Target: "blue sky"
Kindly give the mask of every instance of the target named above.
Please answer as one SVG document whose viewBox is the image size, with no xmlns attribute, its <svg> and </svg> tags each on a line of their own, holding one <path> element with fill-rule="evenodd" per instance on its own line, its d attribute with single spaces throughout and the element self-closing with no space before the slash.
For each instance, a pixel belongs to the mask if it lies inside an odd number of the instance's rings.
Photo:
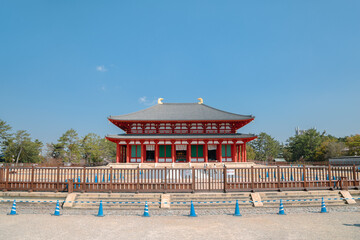
<svg viewBox="0 0 360 240">
<path fill-rule="evenodd" d="M 165 102 L 197 102 L 197 97 L 202 97 L 205 104 L 234 113 L 256 115 L 256 120 L 239 131 L 245 133 L 266 132 L 282 142 L 294 134 L 295 126 L 304 129 L 314 127 L 339 137 L 359 133 L 360 107 L 360 1 L 299 0 L 289 1 L 154 1 L 5 1 L 0 1 L 0 118 L 7 122 L 16 130 L 24 129 L 43 142 L 55 142 L 67 129 L 74 128 L 82 136 L 92 131 L 102 136 L 121 132 L 109 123 L 106 116 L 130 113 L 150 106 L 158 97 L 163 97 Z"/>
</svg>

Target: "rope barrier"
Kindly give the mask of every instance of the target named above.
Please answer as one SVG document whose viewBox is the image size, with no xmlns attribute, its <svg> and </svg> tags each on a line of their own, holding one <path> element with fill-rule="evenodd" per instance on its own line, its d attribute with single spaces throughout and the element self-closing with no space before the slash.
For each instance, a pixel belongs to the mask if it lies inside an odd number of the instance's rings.
<svg viewBox="0 0 360 240">
<path fill-rule="evenodd" d="M 200 204 L 213 204 L 232 203 L 236 203 L 236 199 L 235 201 L 193 201 L 193 203 Z M 314 198 L 316 199 L 289 199 L 281 200 L 284 202 L 293 202 L 320 201 L 323 199 Z M 105 204 L 145 204 L 145 201 L 128 202 L 130 201 L 123 202 L 120 202 L 109 201 L 101 203 Z M 15 202 L 20 203 L 56 203 L 57 200 L 51 201 L 53 200 L 45 201 L 18 200 Z M 263 203 L 280 202 L 280 200 L 265 200 L 261 201 L 237 201 L 240 203 L 259 203 L 259 202 Z M 63 203 L 85 203 L 85 204 L 89 203 L 93 204 L 94 203 L 99 205 L 100 201 L 63 201 L 59 200 Z M 164 202 L 165 204 L 180 205 L 184 205 L 189 204 L 192 202 L 190 201 L 184 201 L 186 202 L 180 201 L 182 202 Z M 324 200 L 360 200 L 360 196 L 359 198 L 324 198 Z M 147 201 L 148 204 L 161 204 L 161 202 L 151 202 Z M 0 200 L 0 202 L 13 202 L 13 200 Z"/>
</svg>

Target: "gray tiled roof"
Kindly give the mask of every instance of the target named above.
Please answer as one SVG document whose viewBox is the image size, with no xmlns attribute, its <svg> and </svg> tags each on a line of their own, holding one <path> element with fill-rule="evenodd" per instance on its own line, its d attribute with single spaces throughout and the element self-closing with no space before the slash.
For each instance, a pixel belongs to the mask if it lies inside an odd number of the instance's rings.
<svg viewBox="0 0 360 240">
<path fill-rule="evenodd" d="M 105 137 L 116 139 L 233 139 L 252 138 L 257 136 L 253 134 L 241 134 L 237 133 L 235 134 L 124 134 L 112 135 L 108 135 Z"/>
<path fill-rule="evenodd" d="M 204 104 L 192 103 L 162 103 L 164 104 L 159 104 L 140 111 L 128 114 L 116 116 L 110 116 L 109 119 L 118 120 L 127 120 L 131 121 L 136 120 L 151 120 L 155 121 L 168 120 L 181 120 L 185 121 L 190 120 L 246 120 L 255 118 L 251 115 L 241 115 L 228 112 L 224 111 L 208 106 Z"/>
</svg>

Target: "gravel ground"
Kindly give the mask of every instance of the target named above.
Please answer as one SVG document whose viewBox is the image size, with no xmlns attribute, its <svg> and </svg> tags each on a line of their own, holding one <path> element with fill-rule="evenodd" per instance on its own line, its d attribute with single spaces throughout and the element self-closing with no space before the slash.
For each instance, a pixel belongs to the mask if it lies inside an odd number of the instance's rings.
<svg viewBox="0 0 360 240">
<path fill-rule="evenodd" d="M 153 239 L 162 240 L 179 239 L 183 240 L 190 239 L 230 239 L 317 239 L 359 239 L 360 231 L 360 213 L 356 212 L 331 212 L 327 214 L 313 213 L 294 213 L 283 216 L 272 214 L 245 215 L 241 217 L 234 217 L 229 215 L 201 216 L 194 218 L 182 216 L 153 216 L 149 218 L 134 216 L 107 216 L 100 218 L 88 215 L 66 215 L 58 217 L 54 217 L 47 214 L 25 214 L 14 216 L 8 216 L 0 213 L 0 239 L 27 239 L 31 240 L 52 239 L 124 239 Z"/>
</svg>

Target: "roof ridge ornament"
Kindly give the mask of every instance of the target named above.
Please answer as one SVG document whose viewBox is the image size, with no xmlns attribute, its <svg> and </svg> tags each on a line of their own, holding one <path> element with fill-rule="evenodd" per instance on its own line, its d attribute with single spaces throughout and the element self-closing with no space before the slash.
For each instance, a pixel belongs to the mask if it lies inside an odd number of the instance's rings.
<svg viewBox="0 0 360 240">
<path fill-rule="evenodd" d="M 158 104 L 163 104 L 162 100 L 164 99 L 162 98 L 158 98 Z"/>
<path fill-rule="evenodd" d="M 203 104 L 203 99 L 202 98 L 198 98 L 199 101 L 198 104 Z"/>
</svg>

